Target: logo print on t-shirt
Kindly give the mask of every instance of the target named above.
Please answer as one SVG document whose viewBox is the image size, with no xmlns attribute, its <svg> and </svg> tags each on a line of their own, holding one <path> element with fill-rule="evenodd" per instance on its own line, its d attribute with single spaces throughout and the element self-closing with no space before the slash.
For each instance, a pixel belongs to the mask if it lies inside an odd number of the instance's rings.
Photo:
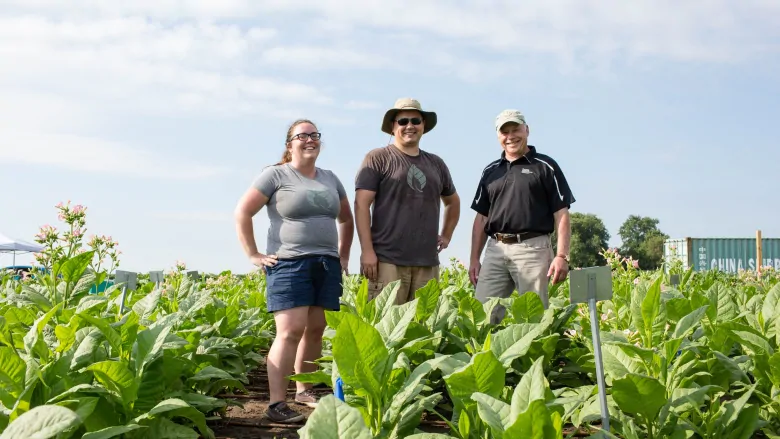
<svg viewBox="0 0 780 439">
<path fill-rule="evenodd" d="M 423 192 L 423 188 L 425 187 L 427 179 L 423 172 L 415 165 L 411 165 L 408 172 L 407 177 L 407 182 L 410 187 L 414 190 L 418 192 Z"/>
<path fill-rule="evenodd" d="M 312 206 L 327 210 L 331 210 L 331 197 L 327 190 L 322 190 L 320 191 L 316 190 L 309 190 L 307 193 L 307 200 Z"/>
</svg>

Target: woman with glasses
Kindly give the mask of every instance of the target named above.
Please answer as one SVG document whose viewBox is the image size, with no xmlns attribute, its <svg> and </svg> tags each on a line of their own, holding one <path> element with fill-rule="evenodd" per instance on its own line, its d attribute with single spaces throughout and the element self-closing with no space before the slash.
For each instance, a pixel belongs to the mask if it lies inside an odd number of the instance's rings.
<svg viewBox="0 0 780 439">
<path fill-rule="evenodd" d="M 266 417 L 277 423 L 291 423 L 303 421 L 304 416 L 290 408 L 285 401 L 290 374 L 316 371 L 317 366 L 312 363 L 322 355 L 322 337 L 326 324 L 324 310 L 339 310 L 342 291 L 342 272 L 346 272 L 354 231 L 353 218 L 344 187 L 333 172 L 315 166 L 321 147 L 321 135 L 310 120 L 298 120 L 291 125 L 286 135 L 286 148 L 280 162 L 263 170 L 240 200 L 235 213 L 238 236 L 245 252 L 253 264 L 263 269 L 266 275 L 267 308 L 275 317 L 276 335 L 267 358 L 270 399 Z M 251 219 L 266 205 L 270 222 L 265 253 L 257 251 Z M 297 383 L 296 402 L 314 407 L 318 398 L 312 393 L 310 384 Z"/>
</svg>

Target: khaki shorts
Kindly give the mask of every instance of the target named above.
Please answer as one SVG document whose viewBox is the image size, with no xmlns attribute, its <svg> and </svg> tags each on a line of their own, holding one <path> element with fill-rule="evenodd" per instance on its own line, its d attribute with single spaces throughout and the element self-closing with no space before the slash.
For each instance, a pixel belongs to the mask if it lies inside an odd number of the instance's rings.
<svg viewBox="0 0 780 439">
<path fill-rule="evenodd" d="M 382 291 L 385 286 L 391 282 L 396 280 L 400 280 L 400 286 L 396 298 L 396 304 L 400 305 L 408 302 L 414 299 L 416 291 L 424 286 L 432 279 L 438 279 L 439 273 L 439 266 L 416 267 L 406 266 L 398 266 L 388 263 L 378 262 L 378 273 L 376 282 L 368 281 L 369 292 L 369 300 L 376 298 Z"/>
<path fill-rule="evenodd" d="M 547 274 L 553 259 L 553 253 L 550 236 L 544 235 L 514 244 L 507 244 L 499 242 L 492 238 L 488 240 L 476 287 L 476 297 L 480 302 L 485 303 L 492 297 L 507 298 L 516 290 L 521 294 L 531 291 L 539 295 L 545 308 L 549 307 L 548 290 L 549 279 Z M 505 312 L 502 306 L 497 306 L 490 321 L 495 324 L 502 320 Z"/>
</svg>

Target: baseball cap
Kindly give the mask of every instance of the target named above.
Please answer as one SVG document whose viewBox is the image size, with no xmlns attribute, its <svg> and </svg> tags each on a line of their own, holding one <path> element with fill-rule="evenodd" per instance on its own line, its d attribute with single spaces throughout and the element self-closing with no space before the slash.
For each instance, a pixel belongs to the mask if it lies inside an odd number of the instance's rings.
<svg viewBox="0 0 780 439">
<path fill-rule="evenodd" d="M 505 124 L 509 122 L 513 122 L 522 125 L 526 124 L 525 118 L 522 113 L 518 110 L 511 109 L 507 109 L 498 114 L 495 120 L 495 125 L 496 131 L 499 131 L 501 127 Z"/>
</svg>

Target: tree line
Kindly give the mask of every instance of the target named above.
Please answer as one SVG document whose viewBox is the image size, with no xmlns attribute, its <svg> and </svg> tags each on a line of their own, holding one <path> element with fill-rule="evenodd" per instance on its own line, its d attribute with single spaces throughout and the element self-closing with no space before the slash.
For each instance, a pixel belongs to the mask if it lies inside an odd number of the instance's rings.
<svg viewBox="0 0 780 439">
<path fill-rule="evenodd" d="M 630 256 L 639 261 L 639 268 L 645 270 L 653 270 L 659 268 L 663 261 L 663 242 L 670 238 L 658 228 L 659 219 L 637 215 L 630 215 L 623 223 L 617 232 L 623 244 L 618 248 L 622 256 Z M 607 262 L 600 253 L 609 247 L 608 243 L 611 236 L 603 221 L 595 214 L 571 212 L 571 226 L 570 267 L 585 267 L 603 265 Z M 553 245 L 557 247 L 557 238 L 555 232 L 552 238 Z"/>
</svg>

